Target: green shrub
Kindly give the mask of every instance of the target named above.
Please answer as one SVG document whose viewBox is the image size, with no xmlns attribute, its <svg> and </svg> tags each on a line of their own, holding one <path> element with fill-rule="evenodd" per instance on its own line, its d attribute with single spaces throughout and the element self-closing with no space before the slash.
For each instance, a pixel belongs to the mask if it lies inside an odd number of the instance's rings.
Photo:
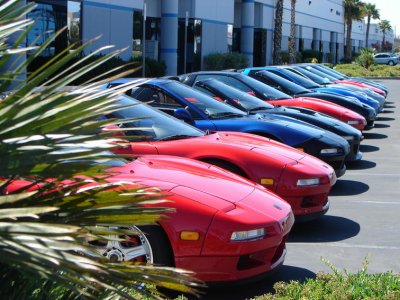
<svg viewBox="0 0 400 300">
<path fill-rule="evenodd" d="M 113 57 L 95 69 L 82 76 L 73 83 L 75 85 L 82 84 L 92 78 L 99 77 L 99 80 L 105 78 L 118 74 L 122 72 L 132 70 L 132 72 L 125 75 L 125 77 L 142 77 L 142 70 L 141 66 L 142 62 L 142 57 L 136 57 L 129 62 L 127 62 L 117 57 Z M 166 66 L 164 62 L 146 58 L 146 77 L 160 77 L 165 75 L 166 71 Z M 37 57 L 28 68 L 28 72 L 33 72 L 52 59 L 54 57 Z M 79 65 L 79 67 L 84 67 L 94 62 L 104 55 L 95 55 L 87 58 L 84 62 Z M 81 60 L 82 57 L 78 56 L 71 62 L 71 65 L 76 63 Z M 121 69 L 115 71 L 108 74 L 105 73 L 121 66 Z M 78 68 L 74 68 L 70 73 L 71 73 Z M 61 70 L 57 72 L 63 71 Z"/>
<path fill-rule="evenodd" d="M 395 66 L 379 65 L 371 65 L 368 70 L 361 66 L 357 64 L 338 64 L 335 68 L 336 70 L 345 74 L 349 76 L 374 77 L 390 77 L 394 76 L 399 77 L 400 75 L 400 65 Z"/>
<path fill-rule="evenodd" d="M 323 53 L 316 50 L 309 49 L 307 50 L 303 50 L 301 53 L 303 63 L 304 62 L 312 62 L 313 59 L 317 59 L 319 61 L 317 62 L 322 62 L 323 57 Z"/>
<path fill-rule="evenodd" d="M 373 54 L 374 54 L 374 50 L 370 48 L 363 48 L 361 51 L 361 53 L 355 60 L 356 63 L 361 66 L 365 68 L 365 69 L 369 69 L 371 65 L 373 65 L 375 60 Z"/>
<path fill-rule="evenodd" d="M 235 69 L 240 69 L 248 67 L 248 58 L 244 55 L 240 53 L 234 52 L 232 53 L 213 53 L 208 55 L 204 57 L 204 66 L 205 70 L 214 70 Z"/>
<path fill-rule="evenodd" d="M 164 61 L 160 61 L 148 58 L 146 58 L 145 61 L 146 66 L 145 67 L 145 77 L 160 77 L 165 75 L 166 73 L 166 65 Z M 133 61 L 140 65 L 142 64 L 142 58 L 141 56 L 133 58 Z M 141 69 L 134 72 L 132 77 L 141 77 L 142 75 L 142 71 Z"/>
<path fill-rule="evenodd" d="M 288 51 L 281 51 L 282 60 L 284 64 L 288 64 L 289 62 L 289 55 Z M 301 52 L 296 52 L 296 63 L 298 63 L 302 62 L 302 56 Z"/>
<path fill-rule="evenodd" d="M 316 279 L 309 279 L 302 283 L 295 281 L 291 281 L 287 283 L 283 282 L 279 282 L 274 285 L 275 294 L 267 294 L 254 298 L 254 300 L 299 299 L 315 299 L 338 300 L 374 299 L 389 300 L 400 299 L 400 275 L 390 272 L 371 274 L 367 273 L 367 267 L 368 261 L 366 260 L 361 270 L 354 274 L 349 273 L 347 270 L 339 270 L 328 262 L 324 262 L 333 270 L 331 274 L 322 273 L 318 273 Z"/>
</svg>

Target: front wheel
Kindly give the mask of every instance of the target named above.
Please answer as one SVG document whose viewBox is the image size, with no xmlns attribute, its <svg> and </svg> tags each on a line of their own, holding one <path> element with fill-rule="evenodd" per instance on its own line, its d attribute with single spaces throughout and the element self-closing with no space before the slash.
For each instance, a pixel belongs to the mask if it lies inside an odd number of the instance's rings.
<svg viewBox="0 0 400 300">
<path fill-rule="evenodd" d="M 394 62 L 393 61 L 389 61 L 388 64 L 389 66 L 393 66 L 394 64 Z"/>
<path fill-rule="evenodd" d="M 135 231 L 135 234 L 130 235 L 110 236 L 112 239 L 108 241 L 106 240 L 98 240 L 90 242 L 96 252 L 114 262 L 124 261 L 137 262 L 156 264 L 167 266 L 174 266 L 172 250 L 166 235 L 160 226 L 129 226 L 129 230 Z M 116 239 L 123 239 L 122 241 Z"/>
</svg>

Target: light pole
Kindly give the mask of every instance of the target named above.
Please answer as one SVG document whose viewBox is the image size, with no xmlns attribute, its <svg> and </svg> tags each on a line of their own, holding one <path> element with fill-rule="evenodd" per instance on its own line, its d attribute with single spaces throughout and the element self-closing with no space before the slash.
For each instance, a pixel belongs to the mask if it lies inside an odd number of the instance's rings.
<svg viewBox="0 0 400 300">
<path fill-rule="evenodd" d="M 146 17 L 147 19 L 146 12 L 146 3 L 144 3 L 143 12 L 143 21 L 142 46 L 142 76 L 144 79 L 145 75 L 145 64 L 146 46 L 146 35 L 145 37 L 146 29 Z"/>
<path fill-rule="evenodd" d="M 185 75 L 186 71 L 187 53 L 187 29 L 188 25 L 189 13 L 190 12 L 186 11 L 185 16 L 185 22 L 184 39 L 184 59 L 183 72 Z"/>
</svg>

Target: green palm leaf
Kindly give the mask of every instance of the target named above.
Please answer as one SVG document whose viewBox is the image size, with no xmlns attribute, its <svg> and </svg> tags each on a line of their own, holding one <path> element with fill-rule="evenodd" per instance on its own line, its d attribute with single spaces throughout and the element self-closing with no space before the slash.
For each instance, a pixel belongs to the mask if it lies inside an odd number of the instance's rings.
<svg viewBox="0 0 400 300">
<path fill-rule="evenodd" d="M 38 47 L 19 46 L 34 22 L 23 18 L 35 7 L 31 4 L 21 6 L 18 0 L 8 0 L 0 4 L 0 95 L 0 238 L 0 297 L 23 299 L 36 295 L 51 295 L 60 289 L 65 297 L 121 298 L 132 298 L 132 290 L 145 294 L 151 293 L 141 283 L 147 283 L 191 293 L 200 283 L 190 277 L 186 271 L 134 263 L 114 264 L 95 254 L 89 241 L 109 239 L 134 233 L 129 229 L 131 225 L 153 224 L 162 216 L 174 210 L 162 208 L 165 196 L 155 189 L 144 189 L 136 184 L 121 182 L 109 183 L 104 172 L 105 166 L 98 163 L 109 157 L 103 153 L 104 149 L 111 149 L 117 146 L 112 132 L 101 133 L 98 127 L 122 123 L 118 120 L 96 121 L 96 119 L 117 109 L 115 101 L 124 90 L 98 90 L 102 82 L 93 83 L 97 78 L 89 79 L 90 85 L 76 89 L 64 88 L 78 78 L 119 54 L 122 50 L 112 52 L 82 67 L 83 60 L 71 64 L 89 42 L 79 47 L 71 46 L 34 72 L 25 80 L 18 83 L 15 89 L 9 90 L 31 62 L 50 44 L 51 40 Z M 7 44 L 10 34 L 22 33 L 14 45 Z M 11 61 L 14 65 L 12 71 L 3 69 Z M 19 188 L 12 188 L 17 181 L 23 183 Z M 18 294 L 12 289 L 18 284 Z M 101 48 L 90 55 L 101 53 Z M 27 51 L 31 56 L 25 58 Z M 60 68 L 64 71 L 56 73 Z"/>
</svg>

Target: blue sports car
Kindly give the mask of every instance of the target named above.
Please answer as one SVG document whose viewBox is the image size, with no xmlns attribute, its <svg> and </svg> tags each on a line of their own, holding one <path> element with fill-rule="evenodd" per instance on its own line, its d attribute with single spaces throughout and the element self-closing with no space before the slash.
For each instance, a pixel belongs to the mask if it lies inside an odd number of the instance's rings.
<svg viewBox="0 0 400 300">
<path fill-rule="evenodd" d="M 387 86 L 375 81 L 361 77 L 350 77 L 337 71 L 322 64 L 312 64 L 312 67 L 320 71 L 333 77 L 338 80 L 350 80 L 370 85 L 380 89 L 384 91 L 386 96 L 387 96 L 388 92 L 388 90 Z M 310 66 L 310 64 L 305 64 L 305 63 L 300 65 L 300 66 L 305 65 Z"/>
<path fill-rule="evenodd" d="M 346 139 L 350 146 L 351 151 L 346 157 L 346 161 L 353 161 L 362 159 L 362 154 L 359 149 L 362 138 L 362 133 L 353 127 L 343 122 L 324 114 L 306 108 L 296 107 L 288 107 L 274 106 L 251 95 L 228 85 L 219 80 L 212 78 L 196 81 L 192 88 L 202 91 L 215 99 L 226 103 L 250 114 L 260 114 L 267 117 L 272 115 L 283 120 L 294 121 L 299 120 L 301 125 L 305 122 L 334 133 Z"/>
<path fill-rule="evenodd" d="M 373 128 L 379 106 L 378 101 L 372 100 L 372 104 L 376 106 L 374 108 L 367 104 L 363 103 L 355 97 L 350 97 L 337 94 L 330 92 L 313 91 L 306 88 L 271 72 L 264 70 L 259 71 L 253 70 L 247 74 L 251 77 L 258 80 L 263 83 L 280 90 L 280 91 L 295 97 L 310 97 L 325 100 L 342 106 L 352 110 L 362 115 L 366 119 L 367 123 L 365 130 Z"/>
<path fill-rule="evenodd" d="M 278 119 L 271 116 L 267 118 L 257 114 L 251 115 L 224 103 L 218 101 L 188 86 L 177 81 L 164 79 L 154 79 L 142 83 L 131 90 L 130 96 L 143 102 L 147 102 L 157 108 L 191 124 L 204 131 L 236 131 L 256 134 L 276 140 L 293 147 L 304 151 L 330 164 L 335 170 L 338 177 L 344 174 L 346 168 L 344 164 L 345 157 L 349 154 L 350 148 L 348 142 L 338 135 L 310 126 Z M 110 87 L 128 82 L 130 79 L 123 79 L 109 83 Z"/>
<path fill-rule="evenodd" d="M 358 87 L 349 85 L 345 85 L 326 83 L 325 85 L 321 85 L 310 79 L 289 70 L 288 67 L 265 67 L 264 70 L 272 73 L 284 78 L 297 84 L 309 90 L 317 92 L 331 93 L 356 98 L 363 103 L 373 107 L 376 111 L 378 113 L 382 111 L 385 100 L 384 97 L 368 89 Z M 307 70 L 317 75 L 318 70 L 310 70 L 307 66 Z"/>
</svg>

